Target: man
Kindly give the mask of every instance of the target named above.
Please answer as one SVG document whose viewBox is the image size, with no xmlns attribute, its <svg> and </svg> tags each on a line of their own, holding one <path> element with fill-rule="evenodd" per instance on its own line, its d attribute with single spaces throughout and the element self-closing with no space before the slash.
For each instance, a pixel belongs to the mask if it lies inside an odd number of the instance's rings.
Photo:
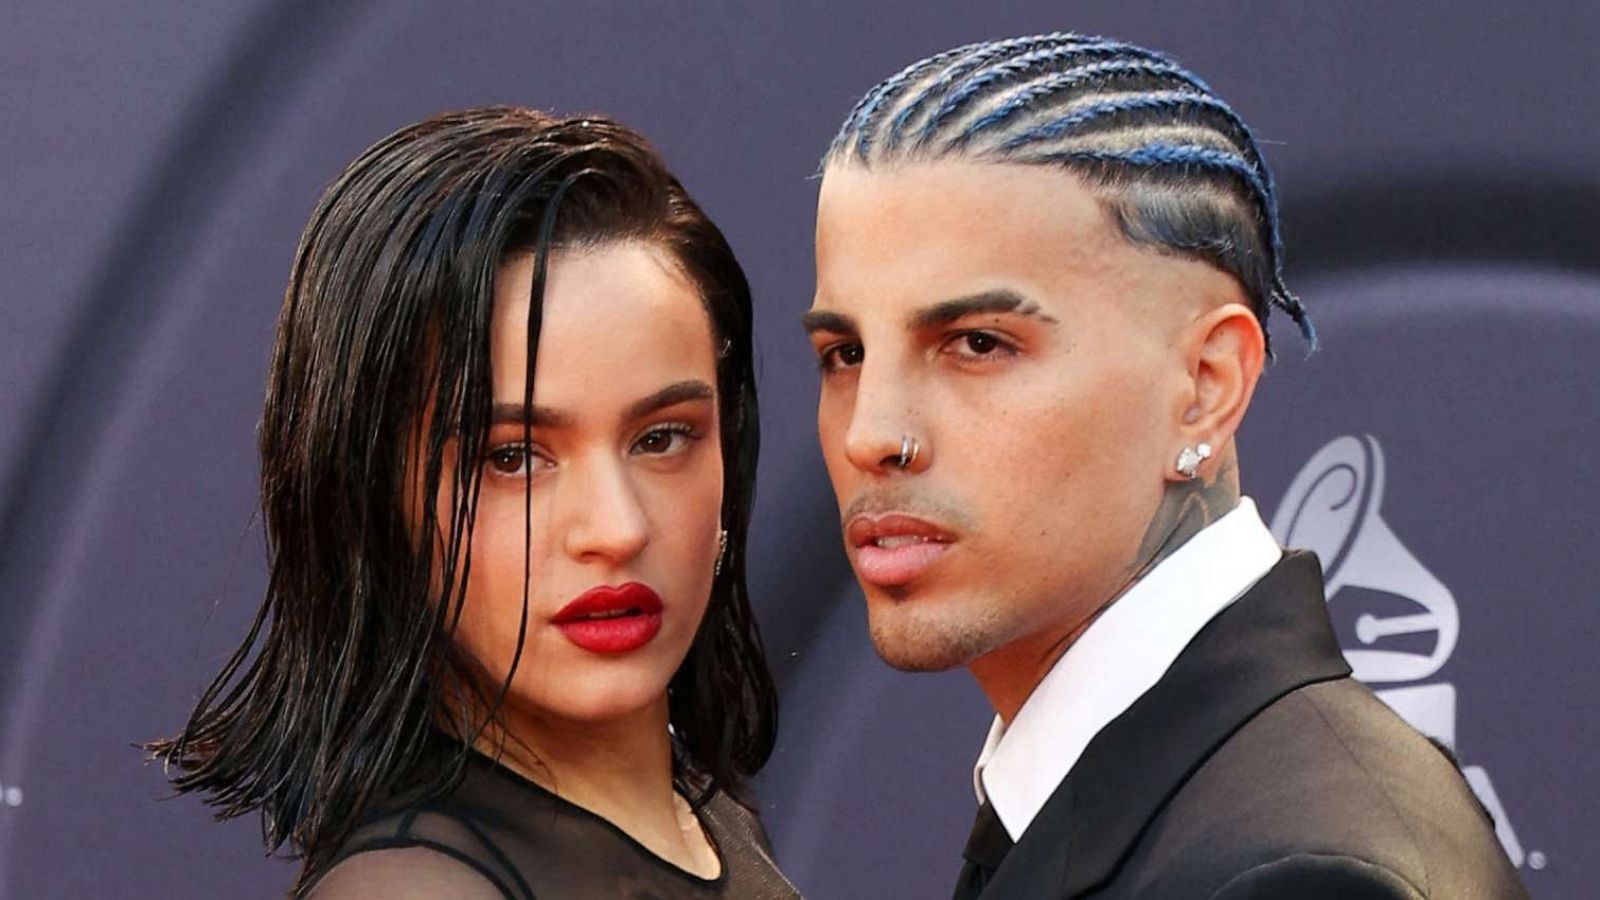
<svg viewBox="0 0 1600 900">
<path fill-rule="evenodd" d="M 1197 78 L 1158 54 L 1102 38 L 1047 35 L 962 47 L 915 64 L 871 90 L 850 114 L 824 161 L 817 230 L 817 295 L 805 322 L 823 371 L 818 430 L 841 511 L 848 553 L 865 590 L 874 645 L 889 664 L 914 672 L 967 666 L 998 713 L 974 775 L 981 804 L 957 898 L 1509 898 L 1526 896 L 1469 789 L 1448 759 L 1350 678 L 1327 618 L 1316 557 L 1280 550 L 1240 487 L 1235 437 L 1267 355 L 1266 314 L 1279 307 L 1315 342 L 1303 308 L 1281 282 L 1275 189 L 1248 128 Z"/>
</svg>

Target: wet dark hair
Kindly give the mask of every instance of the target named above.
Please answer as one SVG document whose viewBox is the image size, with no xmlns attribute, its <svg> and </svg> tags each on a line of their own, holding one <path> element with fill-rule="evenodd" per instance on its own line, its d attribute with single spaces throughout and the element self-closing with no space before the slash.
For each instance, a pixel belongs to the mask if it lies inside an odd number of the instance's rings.
<svg viewBox="0 0 1600 900">
<path fill-rule="evenodd" d="M 259 809 L 269 850 L 288 845 L 305 860 L 296 892 L 306 891 L 373 804 L 402 791 L 443 792 L 459 775 L 471 742 L 496 720 L 516 664 L 500 686 L 487 685 L 482 667 L 452 646 L 451 634 L 464 598 L 471 536 L 492 404 L 489 339 L 495 272 L 509 256 L 535 254 L 524 402 L 530 400 L 548 257 L 552 250 L 637 240 L 664 249 L 702 296 L 716 342 L 727 545 L 703 622 L 668 690 L 679 783 L 699 803 L 719 789 L 742 800 L 746 780 L 771 756 L 776 728 L 776 695 L 747 596 L 745 550 L 758 448 L 749 285 L 727 242 L 639 134 L 600 116 L 561 118 L 522 108 L 494 107 L 445 114 L 402 129 L 369 148 L 327 189 L 303 234 L 281 311 L 260 432 L 261 501 L 270 566 L 265 598 L 248 635 L 204 693 L 180 735 L 148 745 L 182 792 L 200 792 L 224 819 Z M 460 739 L 452 766 L 421 764 L 441 722 Z M 440 522 L 438 540 L 416 539 L 403 506 L 411 483 L 422 523 Z M 455 487 L 451 509 L 435 508 L 444 477 Z M 456 442 L 455 463 L 445 472 L 449 442 Z"/>
</svg>

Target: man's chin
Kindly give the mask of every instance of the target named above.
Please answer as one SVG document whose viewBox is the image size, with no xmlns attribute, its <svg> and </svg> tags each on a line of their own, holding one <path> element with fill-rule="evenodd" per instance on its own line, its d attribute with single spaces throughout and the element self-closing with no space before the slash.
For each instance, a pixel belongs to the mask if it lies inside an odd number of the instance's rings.
<svg viewBox="0 0 1600 900">
<path fill-rule="evenodd" d="M 994 649 L 992 636 L 983 621 L 969 621 L 960 616 L 931 618 L 912 614 L 910 610 L 898 609 L 885 613 L 869 610 L 870 633 L 877 653 L 886 664 L 898 670 L 908 672 L 939 672 L 961 667 Z"/>
<path fill-rule="evenodd" d="M 887 665 L 901 672 L 918 673 L 947 671 L 964 665 L 967 660 L 956 654 L 929 652 L 923 648 L 908 648 L 903 645 L 890 642 L 882 642 L 875 640 L 875 647 L 880 657 Z"/>
</svg>

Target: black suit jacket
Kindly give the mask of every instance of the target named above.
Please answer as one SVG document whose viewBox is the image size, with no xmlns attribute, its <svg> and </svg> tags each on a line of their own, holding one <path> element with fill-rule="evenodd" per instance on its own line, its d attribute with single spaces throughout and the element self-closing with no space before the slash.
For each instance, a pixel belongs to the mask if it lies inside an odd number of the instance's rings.
<svg viewBox="0 0 1600 900">
<path fill-rule="evenodd" d="M 1327 615 L 1320 566 L 1310 553 L 1290 552 L 1251 590 L 1207 624 L 1158 683 L 1096 737 L 1007 856 L 981 896 L 987 900 L 1056 900 L 1082 897 L 1163 900 L 1237 900 L 1274 898 L 1362 900 L 1497 900 L 1528 897 L 1493 833 L 1492 824 L 1452 762 L 1350 676 Z"/>
</svg>

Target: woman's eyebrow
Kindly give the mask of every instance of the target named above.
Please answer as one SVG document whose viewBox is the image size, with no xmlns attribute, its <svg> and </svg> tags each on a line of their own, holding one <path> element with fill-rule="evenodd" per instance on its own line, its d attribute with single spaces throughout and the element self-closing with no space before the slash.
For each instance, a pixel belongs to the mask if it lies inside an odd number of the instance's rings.
<svg viewBox="0 0 1600 900">
<path fill-rule="evenodd" d="M 526 423 L 533 427 L 544 428 L 559 428 L 570 427 L 573 423 L 573 418 L 568 414 L 545 407 L 535 406 L 530 410 L 521 403 L 497 402 L 492 406 L 491 425 L 514 424 Z"/>
<path fill-rule="evenodd" d="M 670 385 L 632 403 L 623 415 L 628 420 L 640 418 L 661 409 L 689 401 L 715 399 L 714 389 L 706 382 L 696 379 L 690 379 Z M 525 408 L 521 403 L 503 402 L 492 406 L 491 425 L 523 424 L 525 420 L 533 427 L 550 429 L 569 428 L 576 422 L 573 416 L 565 412 L 537 405 L 525 416 Z"/>
<path fill-rule="evenodd" d="M 641 399 L 630 405 L 625 414 L 626 419 L 636 419 L 670 406 L 694 400 L 711 400 L 716 395 L 712 386 L 698 379 L 691 379 L 672 384 Z"/>
</svg>

